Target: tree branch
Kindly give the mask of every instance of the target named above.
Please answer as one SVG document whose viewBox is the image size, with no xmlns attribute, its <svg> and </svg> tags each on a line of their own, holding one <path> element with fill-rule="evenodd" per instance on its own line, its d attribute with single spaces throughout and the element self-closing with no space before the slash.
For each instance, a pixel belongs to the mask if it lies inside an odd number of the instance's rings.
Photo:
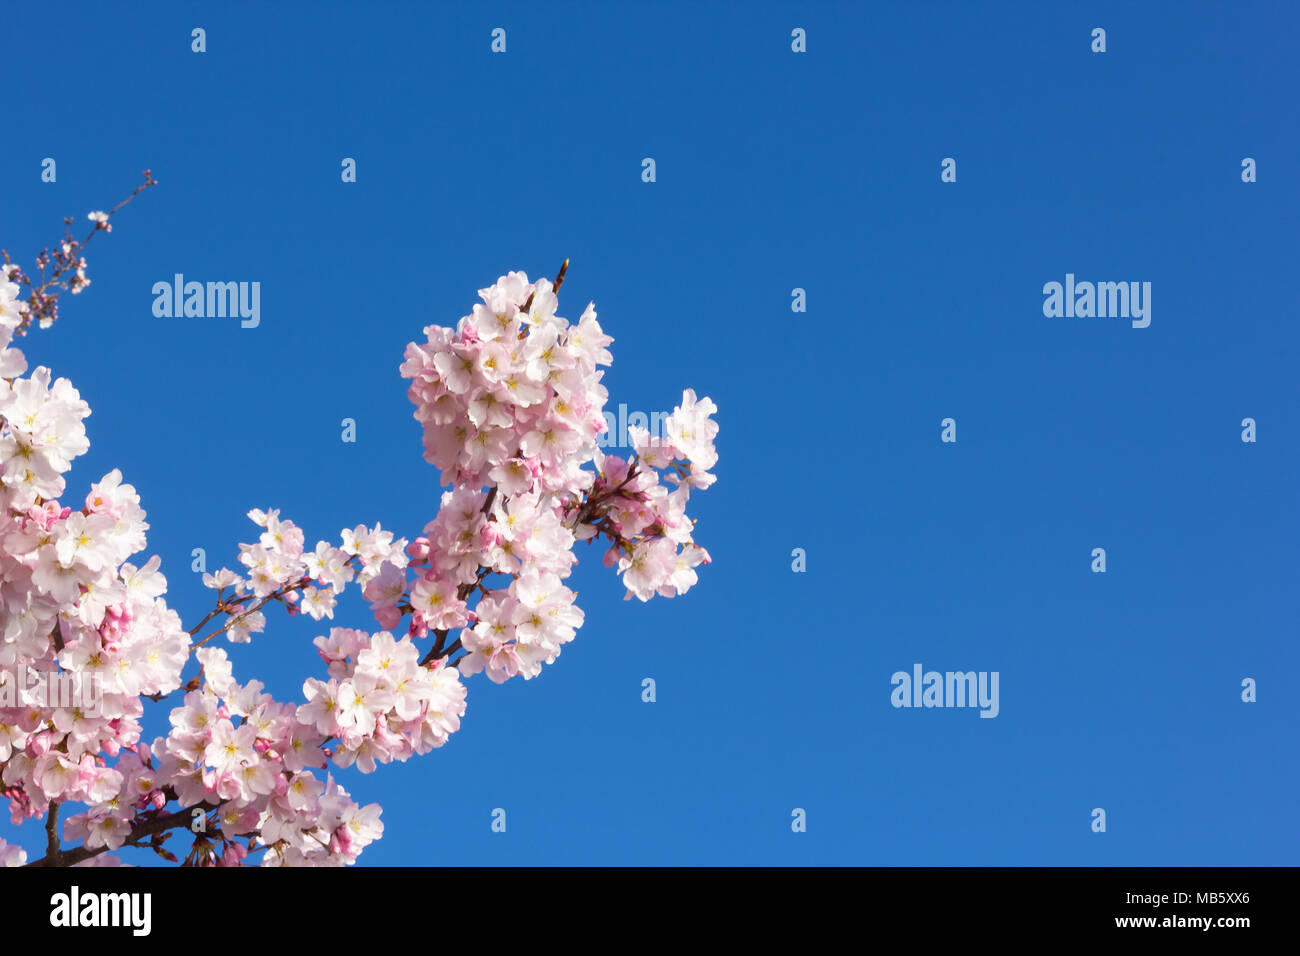
<svg viewBox="0 0 1300 956">
<path fill-rule="evenodd" d="M 567 257 L 558 272 L 556 278 L 552 284 L 552 292 L 557 293 L 564 280 L 569 262 Z M 529 312 L 535 293 L 530 294 L 520 310 L 521 312 L 525 313 Z"/>
<path fill-rule="evenodd" d="M 135 846 L 143 839 L 180 826 L 189 826 L 194 809 L 210 810 L 215 808 L 204 803 L 196 806 L 183 808 L 169 814 L 144 818 L 136 822 L 123 845 Z M 57 835 L 54 835 L 53 851 L 40 859 L 27 863 L 27 867 L 53 867 L 70 866 L 96 856 L 110 849 L 106 846 L 90 849 L 83 846 L 64 851 L 57 849 Z M 47 835 L 57 816 L 57 803 L 51 803 L 51 816 L 47 820 Z"/>
<path fill-rule="evenodd" d="M 59 865 L 63 855 L 58 834 L 58 817 L 60 804 L 56 801 L 52 801 L 49 805 L 45 827 L 47 839 L 47 858 L 54 861 L 51 865 Z"/>
</svg>

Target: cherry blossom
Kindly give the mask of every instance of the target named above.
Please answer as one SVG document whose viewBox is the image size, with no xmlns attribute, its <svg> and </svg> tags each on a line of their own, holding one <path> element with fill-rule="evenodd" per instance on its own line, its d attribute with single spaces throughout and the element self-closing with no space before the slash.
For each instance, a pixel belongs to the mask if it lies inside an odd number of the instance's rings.
<svg viewBox="0 0 1300 956">
<path fill-rule="evenodd" d="M 231 565 L 202 575 L 215 606 L 189 629 L 166 601 L 167 582 L 158 555 L 146 555 L 148 523 L 140 494 L 116 468 L 89 486 L 81 505 L 66 481 L 74 461 L 87 452 L 89 404 L 71 383 L 43 365 L 30 369 L 14 339 L 58 320 L 58 293 L 84 290 L 87 245 L 126 203 L 88 217 L 94 228 L 85 240 L 66 239 L 37 258 L 39 277 L 29 277 L 5 255 L 0 278 L 0 672 L 40 677 L 0 703 L 0 783 L 14 824 L 43 817 L 48 848 L 40 860 L 0 839 L 0 865 L 121 865 L 113 852 L 132 845 L 181 863 L 166 843 L 175 834 L 189 840 L 186 865 L 347 865 L 383 833 L 380 807 L 353 802 L 334 771 L 366 772 L 445 746 L 467 712 L 468 679 L 483 672 L 491 682 L 537 678 L 575 638 L 586 620 L 571 582 L 580 546 L 601 541 L 602 562 L 621 576 L 626 598 L 676 597 L 693 587 L 710 554 L 694 540 L 689 496 L 714 484 L 716 406 L 687 388 L 659 440 L 633 428 L 630 456 L 603 455 L 595 439 L 606 429 L 604 371 L 613 359 L 592 303 L 573 324 L 558 314 L 567 261 L 553 282 L 511 271 L 478 293 L 481 300 L 453 328 L 429 325 L 399 366 L 422 431 L 424 458 L 442 472 L 441 506 L 410 540 L 374 524 L 342 529 L 336 540 L 315 540 L 279 509 L 252 509 L 253 539 L 235 546 Z M 258 680 L 239 681 L 226 651 L 212 642 L 257 643 L 274 621 L 276 607 L 333 625 L 315 639 L 298 700 L 275 700 Z M 54 700 L 45 690 L 66 676 L 93 687 L 93 700 Z M 166 706 L 167 733 L 146 741 L 141 722 L 148 704 Z"/>
</svg>

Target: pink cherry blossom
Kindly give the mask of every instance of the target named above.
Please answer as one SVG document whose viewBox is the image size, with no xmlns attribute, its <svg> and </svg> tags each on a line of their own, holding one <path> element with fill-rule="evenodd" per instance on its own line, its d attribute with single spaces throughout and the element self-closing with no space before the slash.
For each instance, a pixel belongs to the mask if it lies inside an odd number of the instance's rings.
<svg viewBox="0 0 1300 956">
<path fill-rule="evenodd" d="M 231 565 L 202 575 L 216 605 L 190 629 L 168 604 L 161 559 L 144 553 L 149 527 L 140 496 L 116 468 L 84 491 L 66 484 L 73 461 L 87 452 L 89 406 L 70 382 L 42 366 L 30 371 L 14 337 L 58 320 L 57 293 L 86 288 L 84 247 L 98 232 L 108 232 L 118 206 L 89 216 L 93 229 L 85 241 L 71 237 L 41 255 L 52 271 L 39 286 L 6 260 L 0 278 L 0 670 L 35 675 L 38 682 L 0 703 L 0 781 L 14 823 L 59 816 L 62 841 L 50 863 L 120 865 L 110 851 L 144 839 L 150 819 L 164 819 L 191 841 L 186 862 L 196 865 L 346 866 L 384 832 L 379 805 L 358 806 L 329 770 L 354 768 L 363 774 L 446 745 L 467 712 L 468 678 L 483 671 L 491 682 L 537 678 L 576 637 L 586 618 L 569 583 L 580 543 L 600 540 L 606 566 L 618 569 L 627 598 L 675 597 L 693 587 L 710 554 L 695 542 L 689 495 L 715 483 L 716 406 L 687 388 L 660 441 L 634 429 L 631 457 L 604 456 L 595 440 L 605 429 L 603 370 L 613 358 L 592 304 L 574 325 L 559 314 L 563 268 L 554 282 L 511 271 L 478 293 L 481 301 L 452 328 L 428 326 L 400 365 L 422 434 L 424 457 L 440 470 L 444 490 L 437 510 L 411 542 L 378 525 L 355 524 L 331 540 L 315 540 L 278 509 L 251 509 L 254 539 L 237 545 Z M 240 681 L 221 641 L 242 645 L 267 632 L 280 607 L 288 614 L 363 626 L 368 614 L 380 627 L 331 626 L 302 657 L 308 672 L 298 701 L 277 701 L 259 680 Z M 93 700 L 55 700 L 43 691 L 65 675 L 94 687 Z M 141 718 L 153 702 L 168 708 L 168 732 L 150 741 L 142 739 Z M 0 866 L 24 865 L 27 851 L 0 839 Z M 161 842 L 144 843 L 162 857 L 176 858 Z M 196 813 L 210 825 L 198 832 L 189 827 Z"/>
</svg>

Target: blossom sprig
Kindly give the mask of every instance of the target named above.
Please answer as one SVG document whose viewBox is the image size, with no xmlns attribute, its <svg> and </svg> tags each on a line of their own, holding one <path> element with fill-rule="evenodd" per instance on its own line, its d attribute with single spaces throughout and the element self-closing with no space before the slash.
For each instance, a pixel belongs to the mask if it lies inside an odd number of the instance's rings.
<svg viewBox="0 0 1300 956">
<path fill-rule="evenodd" d="M 44 248 L 35 260 L 39 275 L 33 278 L 12 262 L 7 250 L 0 250 L 8 280 L 26 289 L 27 294 L 20 323 L 10 331 L 17 336 L 23 335 L 34 321 L 41 328 L 47 328 L 58 320 L 60 291 L 67 291 L 75 295 L 84 290 L 91 282 L 86 276 L 85 248 L 98 232 L 112 232 L 111 218 L 147 188 L 157 185 L 149 170 L 144 170 L 142 183 L 130 195 L 106 212 L 93 210 L 86 218 L 94 224 L 85 238 L 77 241 L 72 234 L 73 218 L 64 218 L 65 232 L 63 240 L 53 248 Z M 0 312 L 4 301 L 0 300 Z"/>
<path fill-rule="evenodd" d="M 361 524 L 307 551 L 304 531 L 274 510 L 249 512 L 258 540 L 239 545 L 239 571 L 224 567 L 202 579 L 216 594 L 215 607 L 191 629 L 167 605 L 159 557 L 130 563 L 148 544 L 141 498 L 116 469 L 91 486 L 81 507 L 61 504 L 71 463 L 90 447 L 83 423 L 91 409 L 69 382 L 40 367 L 30 373 L 12 338 L 57 320 L 57 294 L 86 287 L 84 247 L 124 204 L 155 181 L 146 172 L 144 185 L 108 213 L 91 213 L 92 233 L 80 243 L 69 238 L 37 259 L 40 277 L 33 282 L 7 260 L 0 284 L 0 668 L 93 679 L 99 691 L 94 707 L 50 702 L 25 689 L 13 704 L 0 698 L 0 783 L 14 822 L 45 817 L 46 855 L 28 864 L 25 850 L 0 840 L 0 865 L 118 865 L 112 851 L 135 846 L 182 865 L 347 865 L 384 831 L 378 805 L 356 805 L 331 771 L 355 767 L 363 773 L 444 746 L 466 712 L 467 677 L 483 671 L 493 682 L 534 677 L 573 639 L 586 618 L 568 584 L 578 542 L 608 541 L 603 563 L 621 573 L 627 598 L 675 597 L 692 587 L 710 555 L 695 542 L 688 495 L 714 483 L 716 406 L 687 389 L 660 440 L 634 428 L 629 458 L 602 455 L 594 439 L 605 430 L 603 370 L 613 359 L 591 303 L 574 324 L 556 314 L 568 261 L 552 282 L 512 272 L 479 293 L 483 301 L 453 329 L 429 326 L 425 342 L 409 344 L 401 369 L 423 430 L 425 454 L 449 486 L 438 511 L 413 541 Z M 210 642 L 246 643 L 268 626 L 264 609 L 278 603 L 291 615 L 334 620 L 341 595 L 353 585 L 368 604 L 379 630 L 337 626 L 314 640 L 324 670 L 304 680 L 301 702 L 276 701 L 259 681 L 237 682 L 225 650 Z M 179 694 L 165 735 L 142 740 L 143 705 Z M 166 842 L 179 830 L 192 840 L 182 859 Z M 60 821 L 60 808 L 71 803 L 87 808 Z M 184 678 L 190 659 L 199 673 Z"/>
</svg>

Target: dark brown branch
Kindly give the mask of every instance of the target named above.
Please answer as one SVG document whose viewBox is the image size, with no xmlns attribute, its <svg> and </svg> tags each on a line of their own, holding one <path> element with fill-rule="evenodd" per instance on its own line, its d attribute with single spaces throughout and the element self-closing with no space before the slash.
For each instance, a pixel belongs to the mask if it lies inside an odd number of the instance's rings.
<svg viewBox="0 0 1300 956">
<path fill-rule="evenodd" d="M 552 292 L 557 293 L 564 280 L 569 262 L 567 257 L 560 268 L 552 285 Z M 528 312 L 532 304 L 535 293 L 531 293 L 523 305 L 520 311 L 524 313 Z"/>
<path fill-rule="evenodd" d="M 194 809 L 208 810 L 215 808 L 205 803 L 194 807 L 186 807 L 169 814 L 144 818 L 136 822 L 123 845 L 128 846 L 136 846 L 141 840 L 180 826 L 189 827 Z M 53 852 L 40 859 L 27 863 L 26 867 L 45 867 L 70 866 L 96 856 L 108 850 L 107 846 L 91 849 L 82 846 L 70 850 Z M 47 820 L 47 833 L 51 824 Z M 52 813 L 57 804 L 52 804 Z"/>
<path fill-rule="evenodd" d="M 47 839 L 47 858 L 56 861 L 50 865 L 60 865 L 63 854 L 58 833 L 58 817 L 60 804 L 56 801 L 52 801 L 49 805 L 45 827 Z"/>
</svg>

